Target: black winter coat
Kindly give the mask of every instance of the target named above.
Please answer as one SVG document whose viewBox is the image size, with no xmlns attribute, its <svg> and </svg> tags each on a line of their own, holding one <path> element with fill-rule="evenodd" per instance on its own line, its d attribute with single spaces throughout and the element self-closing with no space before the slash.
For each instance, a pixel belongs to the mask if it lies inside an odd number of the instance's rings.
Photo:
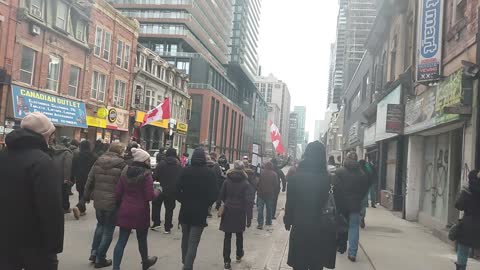
<svg viewBox="0 0 480 270">
<path fill-rule="evenodd" d="M 362 202 L 367 194 L 370 186 L 370 182 L 368 177 L 362 170 L 358 162 L 356 161 L 348 160 L 344 162 L 344 167 L 337 169 L 335 173 L 335 196 L 338 201 L 337 206 L 342 213 L 348 216 L 351 213 L 357 213 L 361 211 L 362 206 Z"/>
<path fill-rule="evenodd" d="M 26 248 L 30 248 L 52 254 L 61 253 L 63 249 L 64 231 L 64 215 L 61 201 L 62 197 L 61 191 L 63 180 L 57 170 L 53 170 L 53 161 L 47 153 L 48 149 L 45 139 L 40 135 L 25 129 L 18 129 L 7 135 L 6 140 L 8 150 L 0 152 L 0 212 L 2 216 L 0 223 L 0 254 L 17 254 Z"/>
<path fill-rule="evenodd" d="M 455 207 L 459 210 L 464 212 L 464 217 L 462 223 L 460 227 L 459 235 L 457 241 L 464 245 L 475 249 L 480 248 L 480 183 L 477 182 L 476 184 L 472 184 L 468 187 L 462 189 L 460 196 L 457 201 Z"/>
<path fill-rule="evenodd" d="M 205 154 L 202 150 L 203 159 L 204 160 L 198 163 L 194 160 L 195 156 L 192 157 L 192 166 L 185 168 L 181 175 L 177 185 L 176 199 L 181 203 L 181 207 L 179 217 L 180 224 L 184 224 L 196 226 L 207 226 L 206 220 L 208 213 L 208 208 L 215 202 L 218 197 L 218 191 L 216 177 L 213 171 L 206 166 Z"/>
<path fill-rule="evenodd" d="M 244 232 L 247 224 L 251 224 L 251 218 L 248 212 L 251 204 L 252 190 L 248 180 L 247 174 L 242 170 L 238 170 L 232 169 L 227 172 L 227 180 L 223 183 L 217 203 L 217 208 L 224 201 L 224 212 L 221 219 L 220 230 L 225 232 L 234 233 Z M 248 217 L 250 220 L 247 220 Z"/>
<path fill-rule="evenodd" d="M 318 168 L 311 168 L 303 166 L 301 162 L 295 173 L 290 178 L 287 194 L 287 200 L 285 208 L 284 224 L 291 227 L 288 261 L 288 265 L 296 269 L 312 269 L 335 268 L 337 245 L 336 233 L 324 230 L 319 226 L 320 222 L 320 214 L 329 196 L 330 184 L 330 179 L 325 169 L 323 173 L 318 172 Z"/>
<path fill-rule="evenodd" d="M 76 187 L 78 191 L 83 190 L 85 187 L 88 177 L 90 171 L 94 164 L 96 160 L 96 156 L 91 152 L 87 151 L 88 152 L 81 152 L 76 155 L 74 155 L 72 163 L 72 174 L 76 183 Z"/>
<path fill-rule="evenodd" d="M 153 177 L 155 181 L 159 181 L 161 185 L 162 189 L 162 194 L 170 198 L 174 198 L 176 190 L 176 186 L 182 172 L 182 168 L 177 158 L 173 157 L 167 157 L 166 159 L 161 161 L 157 166 L 154 172 Z"/>
</svg>

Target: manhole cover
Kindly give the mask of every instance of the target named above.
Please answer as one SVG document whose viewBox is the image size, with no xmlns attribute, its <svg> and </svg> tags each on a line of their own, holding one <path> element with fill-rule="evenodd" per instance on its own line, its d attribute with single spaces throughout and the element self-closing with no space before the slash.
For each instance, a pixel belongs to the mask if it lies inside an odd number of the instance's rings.
<svg viewBox="0 0 480 270">
<path fill-rule="evenodd" d="M 367 226 L 368 231 L 372 231 L 386 233 L 402 233 L 402 231 L 394 228 L 378 226 Z"/>
</svg>

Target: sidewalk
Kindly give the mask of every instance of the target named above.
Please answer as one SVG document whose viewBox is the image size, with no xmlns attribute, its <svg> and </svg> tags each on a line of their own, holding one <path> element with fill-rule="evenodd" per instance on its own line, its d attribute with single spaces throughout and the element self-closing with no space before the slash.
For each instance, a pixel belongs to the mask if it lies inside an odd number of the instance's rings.
<svg viewBox="0 0 480 270">
<path fill-rule="evenodd" d="M 361 231 L 359 252 L 356 263 L 352 263 L 347 260 L 346 255 L 337 254 L 337 265 L 336 269 L 343 270 L 444 270 L 450 270 L 455 269 L 454 263 L 456 260 L 455 252 L 452 246 L 445 243 L 433 236 L 432 232 L 426 228 L 416 223 L 408 222 L 394 215 L 390 212 L 382 208 L 368 208 L 366 221 L 367 227 Z M 289 250 L 285 250 L 280 269 L 291 269 L 286 263 Z M 468 269 L 480 269 L 480 264 L 478 261 L 470 260 Z"/>
</svg>

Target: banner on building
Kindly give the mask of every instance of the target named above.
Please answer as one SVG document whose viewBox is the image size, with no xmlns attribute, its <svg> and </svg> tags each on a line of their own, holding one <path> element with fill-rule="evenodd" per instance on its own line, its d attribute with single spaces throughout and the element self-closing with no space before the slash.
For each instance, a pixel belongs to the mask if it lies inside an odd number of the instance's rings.
<svg viewBox="0 0 480 270">
<path fill-rule="evenodd" d="M 442 52 L 443 10 L 444 0 L 420 0 L 419 11 L 417 49 L 417 82 L 437 80 L 441 74 Z"/>
<path fill-rule="evenodd" d="M 349 147 L 353 147 L 351 146 L 357 143 L 360 142 L 359 135 L 359 122 L 357 121 L 351 126 L 349 130 L 349 134 L 348 141 L 350 145 Z"/>
<path fill-rule="evenodd" d="M 44 114 L 56 125 L 67 126 L 81 128 L 87 128 L 86 111 L 85 103 L 70 99 L 69 99 L 32 89 L 26 88 L 16 85 L 12 85 L 12 94 L 14 114 L 14 118 L 23 119 L 28 114 L 32 112 L 39 112 Z"/>
<path fill-rule="evenodd" d="M 401 99 L 402 87 L 403 86 L 399 85 L 379 102 L 377 106 L 377 119 L 376 126 L 375 139 L 377 142 L 398 136 L 398 133 L 391 133 L 387 131 L 387 122 L 388 104 L 400 104 Z"/>
<path fill-rule="evenodd" d="M 107 118 L 108 121 L 107 126 L 108 129 L 111 129 L 123 131 L 128 131 L 129 117 L 129 111 L 117 108 L 112 107 L 108 107 L 108 111 Z"/>
<path fill-rule="evenodd" d="M 364 147 L 367 147 L 372 146 L 376 144 L 375 140 L 376 128 L 376 123 L 373 123 L 372 125 L 367 128 L 364 129 L 364 143 L 363 141 Z"/>
<path fill-rule="evenodd" d="M 401 134 L 403 132 L 404 124 L 404 108 L 403 104 L 387 104 L 386 126 L 386 132 L 389 133 Z"/>
<path fill-rule="evenodd" d="M 406 103 L 405 120 L 405 125 L 404 134 L 410 134 L 425 130 L 436 126 L 461 119 L 459 114 L 446 114 L 444 111 L 444 107 L 457 105 L 461 103 L 462 95 L 462 90 L 461 71 L 458 71 L 443 81 L 437 86 L 429 88 L 429 89 Z"/>
</svg>

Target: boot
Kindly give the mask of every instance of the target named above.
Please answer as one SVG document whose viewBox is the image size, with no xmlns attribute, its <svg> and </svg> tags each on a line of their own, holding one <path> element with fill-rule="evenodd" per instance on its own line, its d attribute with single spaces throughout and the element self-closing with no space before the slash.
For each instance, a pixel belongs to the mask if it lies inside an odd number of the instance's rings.
<svg viewBox="0 0 480 270">
<path fill-rule="evenodd" d="M 107 267 L 112 265 L 112 261 L 111 259 L 107 259 L 103 261 L 98 263 L 95 263 L 94 268 L 102 268 Z"/>
<path fill-rule="evenodd" d="M 155 265 L 158 259 L 158 257 L 156 256 L 151 256 L 153 257 L 148 257 L 148 259 L 142 262 L 142 269 L 145 270 L 149 269 L 151 266 Z"/>
<path fill-rule="evenodd" d="M 456 263 L 455 262 L 456 268 L 456 270 L 466 270 L 466 265 L 460 265 Z"/>
</svg>

